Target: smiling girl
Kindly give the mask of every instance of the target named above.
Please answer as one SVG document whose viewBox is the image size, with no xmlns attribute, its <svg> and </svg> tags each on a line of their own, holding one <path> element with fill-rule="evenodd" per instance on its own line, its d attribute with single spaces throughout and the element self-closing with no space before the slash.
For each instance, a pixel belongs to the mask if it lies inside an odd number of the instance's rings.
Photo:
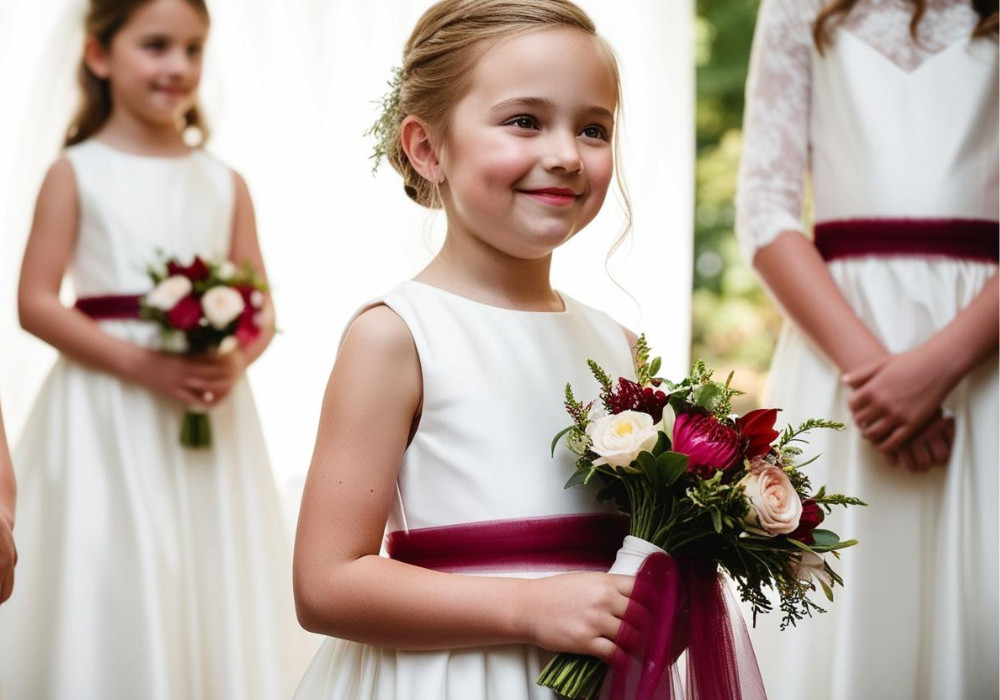
<svg viewBox="0 0 1000 700">
<path fill-rule="evenodd" d="M 264 274 L 246 183 L 228 167 L 184 140 L 184 129 L 205 131 L 196 101 L 209 18 L 202 0 L 91 0 L 80 76 L 84 102 L 71 126 L 65 152 L 50 169 L 41 188 L 21 271 L 19 309 L 22 327 L 58 349 L 61 355 L 42 389 L 19 443 L 18 592 L 0 611 L 0 681 L 4 697 L 86 700 L 116 698 L 287 698 L 298 674 L 293 661 L 304 640 L 294 621 L 288 572 L 291 559 L 259 424 L 243 369 L 266 349 L 273 332 L 267 329 L 242 351 L 199 358 L 159 352 L 157 328 L 137 318 L 137 296 L 150 288 L 145 266 L 155 260 L 157 249 L 184 260 L 196 255 L 248 262 Z M 177 443 L 184 405 L 213 409 L 214 448 L 192 452 Z M 73 309 L 60 304 L 59 288 L 67 271 L 79 300 Z"/>
<path fill-rule="evenodd" d="M 357 314 L 345 334 L 328 386 L 298 526 L 294 573 L 298 617 L 305 628 L 334 637 L 325 642 L 299 687 L 298 698 L 462 698 L 553 698 L 533 681 L 554 650 L 612 657 L 634 579 L 605 573 L 623 534 L 621 518 L 600 509 L 591 491 L 562 488 L 574 465 L 568 453 L 547 454 L 551 438 L 565 422 L 560 403 L 566 381 L 596 389 L 585 363 L 591 357 L 616 376 L 633 370 L 629 338 L 615 321 L 551 288 L 549 274 L 552 252 L 591 222 L 603 204 L 613 174 L 615 117 L 619 108 L 619 79 L 614 57 L 584 12 L 566 0 L 443 0 L 424 13 L 405 46 L 395 109 L 382 116 L 383 147 L 412 199 L 423 206 L 444 208 L 448 228 L 442 250 L 424 270 Z"/>
</svg>

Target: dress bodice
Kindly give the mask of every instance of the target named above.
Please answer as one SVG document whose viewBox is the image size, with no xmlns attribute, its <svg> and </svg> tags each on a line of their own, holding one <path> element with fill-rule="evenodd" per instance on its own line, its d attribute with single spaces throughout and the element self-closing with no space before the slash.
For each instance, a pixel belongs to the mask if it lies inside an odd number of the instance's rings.
<svg viewBox="0 0 1000 700">
<path fill-rule="evenodd" d="M 197 148 L 182 157 L 153 157 L 130 154 L 94 140 L 90 140 L 66 149 L 65 153 L 73 168 L 78 192 L 79 220 L 76 244 L 69 267 L 69 275 L 78 297 L 143 293 L 151 287 L 146 267 L 157 260 L 157 252 L 186 261 L 198 254 L 207 257 L 223 257 L 228 253 L 235 199 L 234 175 L 228 167 L 204 151 Z"/>
<path fill-rule="evenodd" d="M 571 421 L 563 408 L 564 388 L 569 381 L 580 399 L 596 397 L 599 387 L 586 365 L 589 358 L 600 364 L 612 377 L 633 375 L 632 356 L 623 329 L 605 314 L 564 296 L 564 312 L 525 312 L 486 305 L 412 280 L 400 285 L 381 300 L 407 323 L 420 359 L 423 384 L 423 405 L 419 425 L 403 457 L 398 478 L 398 494 L 387 528 L 392 531 L 492 520 L 598 512 L 608 508 L 597 503 L 592 488 L 562 488 L 574 469 L 574 457 L 561 445 L 550 458 L 551 438 Z"/>
<path fill-rule="evenodd" d="M 812 25 L 822 4 L 821 0 L 764 0 L 759 18 L 747 87 L 743 154 L 737 203 L 737 232 L 749 257 L 784 230 L 801 230 L 805 174 L 811 175 L 815 222 L 863 218 L 963 218 L 996 220 L 1000 214 L 998 198 L 998 52 L 995 38 L 971 38 L 978 16 L 967 0 L 937 0 L 929 2 L 915 41 L 909 32 L 913 5 L 903 0 L 861 0 L 847 16 L 828 21 L 829 44 L 821 54 L 813 43 Z"/>
</svg>

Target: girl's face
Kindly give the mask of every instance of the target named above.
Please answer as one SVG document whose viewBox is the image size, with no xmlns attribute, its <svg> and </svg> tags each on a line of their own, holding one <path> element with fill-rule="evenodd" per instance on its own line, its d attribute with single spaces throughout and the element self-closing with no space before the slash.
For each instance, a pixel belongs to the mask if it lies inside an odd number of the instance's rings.
<svg viewBox="0 0 1000 700">
<path fill-rule="evenodd" d="M 122 28 L 112 38 L 109 49 L 105 50 L 94 42 L 88 49 L 88 65 L 98 77 L 109 79 L 114 109 L 124 109 L 137 119 L 150 125 L 175 127 L 178 119 L 193 106 L 202 70 L 202 49 L 208 29 L 205 18 L 185 0 L 153 0 L 137 9 Z"/>
<path fill-rule="evenodd" d="M 489 49 L 475 66 L 470 91 L 455 105 L 450 115 L 445 146 L 440 150 L 441 194 L 448 216 L 449 232 L 468 234 L 507 255 L 523 259 L 537 259 L 546 256 L 589 223 L 602 206 L 613 171 L 612 135 L 618 90 L 607 59 L 592 36 L 571 28 L 553 28 L 505 38 Z"/>
</svg>

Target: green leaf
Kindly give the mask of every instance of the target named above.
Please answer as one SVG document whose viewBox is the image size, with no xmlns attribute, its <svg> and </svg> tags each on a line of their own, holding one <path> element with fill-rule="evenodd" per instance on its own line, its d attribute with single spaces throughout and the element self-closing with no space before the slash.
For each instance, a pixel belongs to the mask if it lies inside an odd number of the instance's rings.
<svg viewBox="0 0 1000 700">
<path fill-rule="evenodd" d="M 658 438 L 656 444 L 652 450 L 652 454 L 658 457 L 671 448 L 670 438 L 664 432 L 660 431 L 658 434 Z"/>
<path fill-rule="evenodd" d="M 721 534 L 722 530 L 721 514 L 717 509 L 713 508 L 710 511 L 710 513 L 714 529 L 717 534 Z"/>
<path fill-rule="evenodd" d="M 581 469 L 577 469 L 565 484 L 564 488 L 567 489 L 580 485 L 586 484 L 589 478 L 591 472 L 589 470 Z"/>
<path fill-rule="evenodd" d="M 830 602 L 834 602 L 833 592 L 831 588 L 823 581 L 819 579 L 819 583 L 823 591 L 825 596 Z"/>
<path fill-rule="evenodd" d="M 710 382 L 700 386 L 692 392 L 692 399 L 695 405 L 710 411 L 714 411 L 715 404 L 722 392 L 722 388 L 718 383 Z"/>
<path fill-rule="evenodd" d="M 840 539 L 838 535 L 831 531 L 823 529 L 817 529 L 812 532 L 816 546 L 821 547 L 825 547 L 834 546 L 840 543 Z"/>
<path fill-rule="evenodd" d="M 681 453 L 666 451 L 657 457 L 657 465 L 662 476 L 663 483 L 668 486 L 672 485 L 686 473 L 689 464 L 689 460 L 688 456 Z"/>
<path fill-rule="evenodd" d="M 651 377 L 655 377 L 659 371 L 661 367 L 662 362 L 660 357 L 656 357 L 650 362 L 649 369 L 649 373 Z"/>
<path fill-rule="evenodd" d="M 551 456 L 554 457 L 554 453 L 557 446 L 561 438 L 574 428 L 576 426 L 569 426 L 558 432 L 553 439 L 551 445 Z"/>
</svg>

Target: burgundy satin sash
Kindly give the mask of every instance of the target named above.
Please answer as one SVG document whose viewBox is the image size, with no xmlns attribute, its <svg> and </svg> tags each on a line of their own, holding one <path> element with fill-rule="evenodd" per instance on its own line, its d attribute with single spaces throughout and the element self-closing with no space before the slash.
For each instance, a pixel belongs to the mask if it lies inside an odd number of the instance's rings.
<svg viewBox="0 0 1000 700">
<path fill-rule="evenodd" d="M 679 560 L 658 552 L 647 558 L 639 570 L 619 637 L 615 641 L 620 650 L 610 663 L 611 668 L 601 692 L 603 700 L 665 700 L 686 698 L 690 700 L 765 700 L 766 695 L 754 652 L 741 613 L 713 562 Z M 677 660 L 684 649 L 687 653 L 686 691 L 681 683 Z"/>
<path fill-rule="evenodd" d="M 814 244 L 826 261 L 873 255 L 907 255 L 924 256 L 937 255 L 966 260 L 993 262 L 1000 260 L 1000 221 L 975 219 L 854 219 L 825 222 L 817 224 L 814 231 Z"/>
<path fill-rule="evenodd" d="M 75 308 L 94 320 L 123 320 L 140 318 L 140 302 L 144 295 L 113 295 L 109 296 L 102 296 L 81 298 L 76 301 Z"/>
<path fill-rule="evenodd" d="M 491 573 L 526 571 L 542 571 L 547 572 L 584 570 L 607 571 L 628 532 L 628 517 L 612 514 L 580 514 L 574 515 L 467 523 L 450 526 L 391 532 L 385 545 L 390 558 L 434 570 L 455 573 Z"/>
</svg>

